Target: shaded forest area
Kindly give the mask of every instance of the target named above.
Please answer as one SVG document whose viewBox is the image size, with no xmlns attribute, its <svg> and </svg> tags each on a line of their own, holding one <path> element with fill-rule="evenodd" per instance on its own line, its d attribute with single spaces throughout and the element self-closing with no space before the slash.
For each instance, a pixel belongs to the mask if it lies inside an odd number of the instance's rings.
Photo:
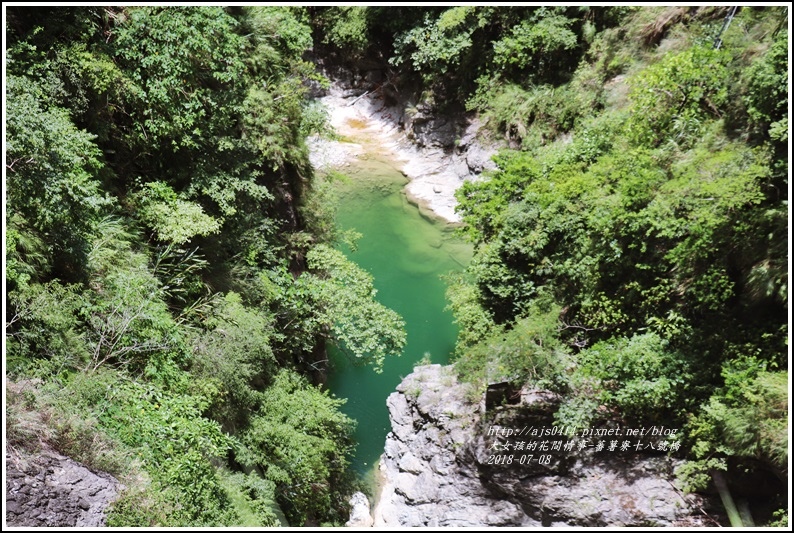
<svg viewBox="0 0 794 533">
<path fill-rule="evenodd" d="M 381 65 L 391 86 L 441 113 L 477 113 L 491 135 L 510 146 L 497 157 L 499 171 L 459 189 L 462 229 L 477 249 L 466 273 L 450 278 L 448 297 L 460 328 L 455 369 L 478 395 L 488 383 L 505 381 L 555 390 L 565 398 L 556 418 L 568 426 L 663 424 L 680 429 L 680 456 L 690 460 L 679 476 L 684 490 L 709 490 L 712 479 L 727 478 L 727 490 L 740 498 L 763 497 L 765 523 L 784 524 L 788 457 L 788 8 L 742 8 L 731 16 L 729 7 L 344 7 L 124 8 L 7 8 L 6 151 L 6 342 L 8 447 L 28 450 L 45 445 L 124 480 L 129 489 L 108 515 L 111 526 L 343 524 L 355 481 L 345 469 L 352 421 L 338 411 L 340 403 L 317 386 L 326 340 L 375 367 L 404 344 L 401 318 L 375 301 L 371 277 L 338 253 L 332 197 L 308 164 L 305 136 L 325 130 L 323 111 L 307 97 L 309 84 L 327 85 L 304 53 L 354 67 L 363 63 Z"/>
</svg>

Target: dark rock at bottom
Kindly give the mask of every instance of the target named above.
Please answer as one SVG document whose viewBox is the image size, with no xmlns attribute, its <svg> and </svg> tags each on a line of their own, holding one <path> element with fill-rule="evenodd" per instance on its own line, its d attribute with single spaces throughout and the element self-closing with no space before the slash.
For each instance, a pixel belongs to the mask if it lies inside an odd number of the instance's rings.
<svg viewBox="0 0 794 533">
<path fill-rule="evenodd" d="M 95 473 L 79 463 L 52 451 L 45 451 L 38 455 L 22 456 L 6 452 L 6 525 L 13 527 L 100 527 L 105 525 L 105 510 L 117 497 L 122 487 L 115 478 L 105 473 Z"/>
</svg>

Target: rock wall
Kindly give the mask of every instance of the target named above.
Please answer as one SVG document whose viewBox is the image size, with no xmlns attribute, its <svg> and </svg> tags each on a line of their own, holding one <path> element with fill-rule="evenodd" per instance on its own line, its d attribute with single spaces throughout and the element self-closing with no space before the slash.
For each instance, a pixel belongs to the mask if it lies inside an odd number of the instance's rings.
<svg viewBox="0 0 794 533">
<path fill-rule="evenodd" d="M 84 466 L 55 452 L 48 451 L 35 456 L 22 457 L 6 453 L 6 525 L 13 527 L 100 527 L 105 525 L 105 510 L 117 497 L 121 487 L 117 480 L 108 474 L 92 472 Z"/>
<path fill-rule="evenodd" d="M 429 365 L 417 369 L 404 379 L 387 401 L 392 428 L 386 440 L 385 451 L 380 462 L 380 469 L 385 482 L 374 510 L 374 526 L 379 527 L 496 526 L 536 526 L 541 524 L 525 514 L 519 505 L 491 492 L 481 481 L 475 465 L 461 459 L 478 418 L 475 407 L 466 401 L 464 388 L 458 384 L 449 367 Z"/>
<path fill-rule="evenodd" d="M 380 464 L 384 483 L 374 510 L 374 525 L 384 527 L 449 526 L 648 526 L 714 525 L 712 502 L 695 495 L 683 495 L 673 484 L 673 470 L 680 462 L 665 455 L 628 452 L 594 454 L 581 449 L 555 455 L 547 464 L 530 463 L 489 464 L 500 441 L 488 432 L 489 428 L 526 426 L 551 427 L 555 397 L 547 392 L 525 395 L 519 407 L 500 407 L 485 420 L 481 415 L 481 405 L 467 400 L 465 387 L 458 383 L 450 367 L 431 365 L 416 368 L 387 400 L 392 426 Z"/>
</svg>

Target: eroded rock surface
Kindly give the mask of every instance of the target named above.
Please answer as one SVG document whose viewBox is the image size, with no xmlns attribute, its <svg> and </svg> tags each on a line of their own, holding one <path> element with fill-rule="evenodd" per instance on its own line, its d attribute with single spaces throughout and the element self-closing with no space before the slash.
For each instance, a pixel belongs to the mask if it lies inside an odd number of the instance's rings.
<svg viewBox="0 0 794 533">
<path fill-rule="evenodd" d="M 416 368 L 387 400 L 393 430 L 388 436 L 380 467 L 385 482 L 374 512 L 374 525 L 388 527 L 445 526 L 654 526 L 700 525 L 711 503 L 696 495 L 683 495 L 673 484 L 673 470 L 680 462 L 665 455 L 633 452 L 595 454 L 584 449 L 555 454 L 546 465 L 533 460 L 521 466 L 518 453 L 510 464 L 493 464 L 494 445 L 506 442 L 486 430 L 493 427 L 551 426 L 555 396 L 544 392 L 525 393 L 520 407 L 498 409 L 481 421 L 481 406 L 468 400 L 463 386 L 457 382 L 449 366 L 430 365 Z"/>
<path fill-rule="evenodd" d="M 329 90 L 315 93 L 329 110 L 329 122 L 345 140 L 332 140 L 315 137 L 309 138 L 310 160 L 316 169 L 343 169 L 368 149 L 361 146 L 376 144 L 380 150 L 394 158 L 396 166 L 410 181 L 405 188 L 408 196 L 418 204 L 426 207 L 437 216 L 449 222 L 460 222 L 460 217 L 455 211 L 456 204 L 455 191 L 467 180 L 477 179 L 483 171 L 497 169 L 491 158 L 499 149 L 498 143 L 485 141 L 483 136 L 478 134 L 482 124 L 475 117 L 462 115 L 453 117 L 438 115 L 430 107 L 402 101 L 394 102 L 385 96 L 383 87 L 362 81 L 358 88 L 348 79 L 338 79 Z"/>
<path fill-rule="evenodd" d="M 105 509 L 117 498 L 120 488 L 118 481 L 107 473 L 94 473 L 84 466 L 55 452 L 48 451 L 35 456 L 19 457 L 6 453 L 6 525 L 14 527 L 99 527 L 105 525 Z"/>
</svg>

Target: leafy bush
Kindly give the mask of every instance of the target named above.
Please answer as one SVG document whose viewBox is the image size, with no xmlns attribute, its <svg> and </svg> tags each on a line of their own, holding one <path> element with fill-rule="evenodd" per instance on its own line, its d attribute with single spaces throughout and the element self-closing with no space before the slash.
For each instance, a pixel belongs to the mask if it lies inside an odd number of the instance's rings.
<svg viewBox="0 0 794 533">
<path fill-rule="evenodd" d="M 140 206 L 139 211 L 141 220 L 153 229 L 158 239 L 162 241 L 177 244 L 185 244 L 192 238 L 199 235 L 204 236 L 218 232 L 220 228 L 220 222 L 205 214 L 201 206 L 195 203 L 180 199 L 170 186 L 161 182 L 152 182 L 146 184 L 139 195 Z"/>
<path fill-rule="evenodd" d="M 318 18 L 323 31 L 323 42 L 348 50 L 352 53 L 357 54 L 362 53 L 369 43 L 369 36 L 368 7 L 362 6 L 338 6 L 329 8 L 321 13 Z"/>
<path fill-rule="evenodd" d="M 380 372 L 385 357 L 389 355 L 400 355 L 405 343 L 404 321 L 399 315 L 376 301 L 372 277 L 345 257 L 342 253 L 325 245 L 317 245 L 307 253 L 307 266 L 317 274 L 302 275 L 297 284 L 307 288 L 311 295 L 314 307 L 318 310 L 321 323 L 329 328 L 333 338 L 344 350 L 348 350 L 357 358 L 373 362 L 376 371 Z"/>
<path fill-rule="evenodd" d="M 262 63 L 262 68 L 283 68 L 288 64 L 295 61 L 299 61 L 304 52 L 312 47 L 311 30 L 304 20 L 298 9 L 269 6 L 259 6 L 251 5 L 244 9 L 245 16 L 241 19 L 241 24 L 245 26 L 246 32 L 253 39 L 257 46 L 254 52 L 248 59 L 254 61 L 265 59 L 270 60 Z"/>
<path fill-rule="evenodd" d="M 556 87 L 549 85 L 539 85 L 526 90 L 514 85 L 509 85 L 499 90 L 488 94 L 487 103 L 481 106 L 487 124 L 503 134 L 508 141 L 525 149 L 534 148 L 550 143 L 559 136 L 571 130 L 579 118 L 593 107 L 593 93 L 586 90 L 579 90 L 571 85 Z"/>
<path fill-rule="evenodd" d="M 222 432 L 217 424 L 202 417 L 200 412 L 208 405 L 209 399 L 201 396 L 188 396 L 167 391 L 155 385 L 135 382 L 109 372 L 98 372 L 92 375 L 78 374 L 68 386 L 74 406 L 95 412 L 101 427 L 109 434 L 134 451 L 143 468 L 151 477 L 153 485 L 150 490 L 155 492 L 167 487 L 169 492 L 167 500 L 174 509 L 166 516 L 167 523 L 162 525 L 224 525 L 231 519 L 228 497 L 219 483 L 212 460 L 225 456 L 231 445 L 231 439 Z"/>
<path fill-rule="evenodd" d="M 91 359 L 87 368 L 93 371 L 106 364 L 131 367 L 140 369 L 145 366 L 150 355 L 157 352 L 178 352 L 181 346 L 181 338 L 177 325 L 162 298 L 158 281 L 148 268 L 145 255 L 128 252 L 127 257 L 132 262 L 122 269 L 112 271 L 92 279 L 97 291 L 90 293 L 92 300 L 80 310 L 87 327 L 86 339 L 91 351 Z"/>
<path fill-rule="evenodd" d="M 654 333 L 644 333 L 627 338 L 621 337 L 613 341 L 601 341 L 578 354 L 575 372 L 581 374 L 583 378 L 589 378 L 590 390 L 580 392 L 587 396 L 593 394 L 592 399 L 611 409 L 615 409 L 631 419 L 646 422 L 660 422 L 672 420 L 677 410 L 687 407 L 688 388 L 692 375 L 691 364 L 685 356 L 669 349 L 667 342 Z"/>
<path fill-rule="evenodd" d="M 517 385 L 529 383 L 534 387 L 559 390 L 564 381 L 563 376 L 569 361 L 567 350 L 557 337 L 560 309 L 553 306 L 547 309 L 540 304 L 531 308 L 526 315 L 508 326 L 495 327 L 483 338 L 478 342 L 462 349 L 455 360 L 455 368 L 461 379 L 482 388 L 489 384 L 505 381 L 509 381 Z"/>
<path fill-rule="evenodd" d="M 722 373 L 725 384 L 705 403 L 691 424 L 691 434 L 695 457 L 702 460 L 715 456 L 733 456 L 757 458 L 784 470 L 788 454 L 788 439 L 787 426 L 788 378 L 786 372 L 766 370 L 766 363 L 753 357 L 740 357 L 723 364 Z"/>
<path fill-rule="evenodd" d="M 446 296 L 448 303 L 447 309 L 452 311 L 455 322 L 459 327 L 459 332 L 456 343 L 455 354 L 460 355 L 473 346 L 488 335 L 494 327 L 493 319 L 480 303 L 479 298 L 479 292 L 469 279 L 465 279 L 462 274 L 450 274 L 445 277 L 448 286 Z"/>
<path fill-rule="evenodd" d="M 720 109 L 727 100 L 728 92 L 725 82 L 729 57 L 727 53 L 705 45 L 696 45 L 680 53 L 669 56 L 641 71 L 631 82 L 632 89 L 629 96 L 634 110 L 629 126 L 632 138 L 639 143 L 650 146 L 657 146 L 665 140 L 670 139 L 681 145 L 691 145 L 705 120 L 709 117 L 720 117 Z"/>
<path fill-rule="evenodd" d="M 83 367 L 90 358 L 90 346 L 86 341 L 81 322 L 78 318 L 78 311 L 86 305 L 85 296 L 76 285 L 64 285 L 56 281 L 41 284 L 34 284 L 9 293 L 9 318 L 6 331 L 6 352 L 7 372 L 11 375 L 20 375 L 33 371 L 34 363 L 37 359 L 48 359 L 48 370 L 57 373 L 67 370 Z"/>
<path fill-rule="evenodd" d="M 73 124 L 67 110 L 54 106 L 45 90 L 36 81 L 11 75 L 7 80 L 8 103 L 6 129 L 8 180 L 8 212 L 20 215 L 30 228 L 23 226 L 17 229 L 47 237 L 47 265 L 60 275 L 77 282 L 79 271 L 84 267 L 90 241 L 95 234 L 95 227 L 103 212 L 113 201 L 101 187 L 98 175 L 103 166 L 100 149 L 94 144 L 95 135 L 79 129 Z"/>
<path fill-rule="evenodd" d="M 788 66 L 788 32 L 783 29 L 777 33 L 770 49 L 749 67 L 746 74 L 748 87 L 744 100 L 753 123 L 760 128 L 770 128 L 766 131 L 772 139 L 782 142 L 787 140 L 788 121 L 787 112 L 788 94 L 786 90 Z"/>
<path fill-rule="evenodd" d="M 424 21 L 424 25 L 415 27 L 398 36 L 395 40 L 395 56 L 390 59 L 390 63 L 397 66 L 409 59 L 414 70 L 423 73 L 425 80 L 430 81 L 437 77 L 442 77 L 460 65 L 464 56 L 472 45 L 471 34 L 477 27 L 464 23 L 468 17 L 474 13 L 476 8 L 468 6 L 458 6 L 446 10 L 434 21 L 428 13 Z"/>
<path fill-rule="evenodd" d="M 247 475 L 239 472 L 222 472 L 221 481 L 229 495 L 241 521 L 227 525 L 232 526 L 257 527 L 276 527 L 288 525 L 286 519 L 276 501 L 276 486 L 274 482 L 262 478 L 257 474 L 253 472 Z"/>
<path fill-rule="evenodd" d="M 277 484 L 277 499 L 293 525 L 302 525 L 308 521 L 323 520 L 340 521 L 346 508 L 344 500 L 346 482 L 347 455 L 352 449 L 351 435 L 353 422 L 338 410 L 345 401 L 332 398 L 328 393 L 310 385 L 303 377 L 289 370 L 283 370 L 276 376 L 272 385 L 263 393 L 261 410 L 251 419 L 251 425 L 242 433 L 240 440 L 243 446 L 238 451 L 238 460 L 253 467 L 259 468 L 266 478 Z"/>
<path fill-rule="evenodd" d="M 573 49 L 578 45 L 578 39 L 576 33 L 570 29 L 575 21 L 552 9 L 543 7 L 537 10 L 527 19 L 512 28 L 509 34 L 494 42 L 494 62 L 505 70 L 514 67 L 521 70 L 531 67 L 532 72 L 531 76 L 541 77 L 551 70 L 558 67 L 558 61 L 564 53 Z"/>
<path fill-rule="evenodd" d="M 270 339 L 274 334 L 273 318 L 255 308 L 245 307 L 239 294 L 230 292 L 216 302 L 202 323 L 203 330 L 192 335 L 189 341 L 192 347 L 192 371 L 197 375 L 217 383 L 220 391 L 209 411 L 210 416 L 232 431 L 237 427 L 244 427 L 249 415 L 259 407 L 260 391 L 276 372 L 276 362 Z"/>
<path fill-rule="evenodd" d="M 128 97 L 133 106 L 131 118 L 142 126 L 127 131 L 129 141 L 145 149 L 163 150 L 173 153 L 182 148 L 193 149 L 206 146 L 208 140 L 224 131 L 232 121 L 244 89 L 245 67 L 241 53 L 246 44 L 235 31 L 237 22 L 220 8 L 194 7 L 176 9 L 144 7 L 129 11 L 125 24 L 118 26 L 115 37 L 116 57 L 135 85 Z"/>
</svg>

